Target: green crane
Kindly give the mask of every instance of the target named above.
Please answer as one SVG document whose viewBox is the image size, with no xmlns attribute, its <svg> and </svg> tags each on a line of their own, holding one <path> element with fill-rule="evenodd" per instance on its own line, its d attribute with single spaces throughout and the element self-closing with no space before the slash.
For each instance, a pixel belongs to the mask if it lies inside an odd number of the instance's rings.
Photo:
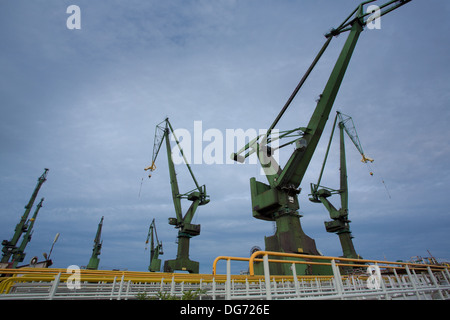
<svg viewBox="0 0 450 320">
<path fill-rule="evenodd" d="M 156 170 L 155 162 L 162 144 L 165 139 L 166 145 L 169 171 L 172 195 L 176 216 L 173 218 L 169 218 L 169 224 L 179 229 L 178 236 L 178 246 L 176 259 L 165 261 L 164 266 L 164 272 L 172 272 L 176 270 L 187 271 L 190 273 L 199 273 L 199 262 L 193 261 L 189 259 L 189 254 L 190 238 L 200 235 L 200 225 L 191 223 L 195 213 L 198 207 L 209 203 L 209 195 L 207 195 L 205 185 L 200 186 L 197 181 L 187 160 L 171 125 L 168 118 L 167 118 L 157 125 L 155 131 L 155 136 L 152 160 L 152 165 L 144 169 L 152 171 Z M 169 136 L 171 132 L 196 187 L 192 190 L 182 194 L 180 193 L 173 160 Z M 192 202 L 184 217 L 182 214 L 181 199 L 186 199 Z"/>
<path fill-rule="evenodd" d="M 327 232 L 336 233 L 339 237 L 343 253 L 343 257 L 356 259 L 360 257 L 355 250 L 349 225 L 351 221 L 347 218 L 349 213 L 348 206 L 348 190 L 347 171 L 345 147 L 344 132 L 346 132 L 362 156 L 362 163 L 374 162 L 373 160 L 365 155 L 355 128 L 352 118 L 338 111 L 335 118 L 325 156 L 317 184 L 311 184 L 311 196 L 310 201 L 317 203 L 322 203 L 328 211 L 332 221 L 325 222 L 325 227 Z M 338 123 L 340 134 L 340 187 L 338 190 L 321 186 L 320 184 L 331 145 L 333 136 L 337 123 Z M 328 199 L 332 194 L 340 194 L 341 208 L 337 209 Z"/>
<path fill-rule="evenodd" d="M 101 253 L 102 243 L 101 238 L 101 234 L 104 216 L 103 218 L 103 215 L 98 226 L 97 232 L 94 241 L 94 243 L 92 255 L 86 268 L 86 269 L 93 270 L 97 270 L 99 265 L 100 260 L 98 257 Z"/>
<path fill-rule="evenodd" d="M 253 214 L 254 218 L 276 222 L 276 231 L 274 235 L 265 238 L 265 250 L 289 253 L 299 253 L 317 255 L 319 254 L 314 240 L 303 232 L 300 221 L 298 195 L 302 191 L 299 187 L 316 148 L 325 126 L 360 34 L 367 23 L 373 19 L 373 13 L 364 13 L 364 6 L 375 0 L 362 2 L 344 21 L 340 26 L 325 35 L 327 40 L 265 135 L 259 137 L 231 156 L 235 161 L 242 161 L 251 153 L 256 152 L 269 184 L 262 183 L 251 177 L 250 182 Z M 295 149 L 283 169 L 281 168 L 272 156 L 274 151 L 270 144 L 272 140 L 270 134 L 295 97 L 333 38 L 345 32 L 349 32 L 349 34 L 311 117 L 307 126 L 287 131 L 283 135 L 295 134 L 299 135 L 295 140 Z M 315 274 L 328 273 L 329 269 L 316 266 L 297 265 L 297 274 Z M 411 0 L 388 1 L 389 2 L 379 7 L 379 17 L 405 4 Z M 271 267 L 270 274 L 292 274 L 287 264 L 275 264 Z"/>
<path fill-rule="evenodd" d="M 151 224 L 150 225 L 148 235 L 146 240 L 146 244 L 148 244 L 150 239 L 150 264 L 148 268 L 149 271 L 154 272 L 160 272 L 161 268 L 161 259 L 159 259 L 159 255 L 163 255 L 163 249 L 162 242 L 159 241 L 157 235 L 155 219 L 153 219 Z M 155 244 L 155 238 L 156 240 L 156 247 Z"/>
<path fill-rule="evenodd" d="M 12 267 L 16 269 L 18 262 L 23 262 L 26 254 L 24 251 L 27 245 L 31 240 L 31 238 L 33 231 L 33 227 L 39 211 L 42 206 L 42 204 L 44 200 L 44 198 L 43 197 L 36 207 L 35 211 L 31 219 L 28 220 L 25 226 L 26 231 L 24 235 L 23 236 L 21 244 L 18 248 L 16 252 L 14 253 L 12 261 Z"/>
<path fill-rule="evenodd" d="M 15 232 L 12 239 L 9 241 L 4 239 L 2 242 L 3 247 L 2 250 L 3 253 L 1 261 L 3 263 L 8 263 L 11 256 L 18 253 L 18 249 L 16 246 L 20 238 L 24 232 L 27 232 L 28 225 L 26 224 L 29 214 L 40 189 L 42 185 L 46 180 L 49 169 L 46 168 L 43 174 L 38 178 L 38 182 L 27 205 L 25 207 L 25 211 L 21 218 L 20 222 L 16 225 Z"/>
</svg>

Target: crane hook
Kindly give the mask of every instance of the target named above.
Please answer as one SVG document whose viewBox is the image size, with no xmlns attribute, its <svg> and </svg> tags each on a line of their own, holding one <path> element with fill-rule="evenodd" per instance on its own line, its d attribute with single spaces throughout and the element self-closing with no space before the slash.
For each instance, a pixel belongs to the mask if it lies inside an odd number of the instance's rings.
<svg viewBox="0 0 450 320">
<path fill-rule="evenodd" d="M 155 170 L 156 168 L 155 162 L 153 161 L 151 166 L 148 167 L 143 170 L 147 171 L 150 170 L 151 172 Z M 151 174 L 149 174 L 149 178 L 151 178 Z"/>
</svg>

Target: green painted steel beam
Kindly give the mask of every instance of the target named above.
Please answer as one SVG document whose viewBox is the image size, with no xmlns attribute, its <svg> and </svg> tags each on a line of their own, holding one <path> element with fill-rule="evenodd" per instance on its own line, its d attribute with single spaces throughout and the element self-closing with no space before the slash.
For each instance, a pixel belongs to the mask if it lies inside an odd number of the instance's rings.
<svg viewBox="0 0 450 320">
<path fill-rule="evenodd" d="M 158 239 L 156 228 L 156 224 L 155 219 L 153 219 L 151 224 L 150 225 L 146 243 L 148 243 L 150 238 L 151 245 L 150 243 L 150 264 L 148 268 L 149 271 L 154 272 L 160 272 L 161 270 L 161 259 L 159 259 L 159 255 L 163 255 L 163 248 L 162 243 Z M 156 246 L 155 243 L 155 239 L 156 241 Z"/>
<path fill-rule="evenodd" d="M 34 224 L 36 220 L 41 207 L 44 200 L 44 198 L 43 197 L 36 207 L 35 211 L 32 217 L 28 222 L 27 220 L 26 230 L 25 234 L 23 236 L 21 244 L 18 248 L 18 250 L 14 253 L 12 261 L 13 265 L 12 264 L 13 268 L 16 268 L 19 262 L 23 262 L 26 254 L 25 249 L 27 245 L 31 240 L 31 238 L 33 231 Z"/>
<path fill-rule="evenodd" d="M 291 156 L 282 172 L 277 179 L 276 186 L 292 186 L 297 189 L 302 181 L 309 164 L 319 141 L 330 113 L 354 50 L 360 34 L 363 30 L 362 25 L 356 20 L 331 74 L 313 114 L 307 126 L 307 129 L 302 138 L 306 143 L 306 147 L 296 149 Z"/>
<path fill-rule="evenodd" d="M 259 219 L 276 222 L 277 229 L 272 237 L 265 237 L 266 250 L 290 253 L 297 253 L 318 254 L 315 242 L 304 233 L 300 225 L 299 205 L 297 196 L 301 189 L 299 187 L 301 183 L 321 137 L 344 77 L 361 32 L 371 17 L 363 11 L 364 5 L 375 1 L 371 0 L 362 3 L 349 15 L 339 27 L 330 31 L 326 36 L 327 40 L 302 79 L 263 138 L 247 145 L 236 154 L 232 154 L 232 158 L 237 161 L 241 161 L 253 152 L 257 151 L 261 166 L 265 171 L 268 184 L 259 182 L 254 178 L 250 178 L 250 184 L 253 216 Z M 349 32 L 347 38 L 306 128 L 302 130 L 303 134 L 296 142 L 296 148 L 282 169 L 266 152 L 271 149 L 268 145 L 270 134 L 286 110 L 327 47 L 333 37 L 345 32 Z M 385 14 L 405 4 L 411 0 L 400 0 L 389 2 L 381 6 L 380 16 Z M 278 273 L 287 274 L 288 270 L 271 270 Z M 254 149 L 243 156 L 239 154 L 249 149 Z M 331 193 L 330 190 L 325 190 L 323 194 Z M 327 197 L 322 197 L 314 200 L 319 201 Z M 335 214 L 339 214 L 339 210 L 334 209 Z M 342 203 L 346 203 L 345 196 Z"/>
<path fill-rule="evenodd" d="M 25 211 L 21 218 L 20 222 L 16 226 L 14 235 L 10 241 L 6 240 L 2 242 L 3 247 L 2 250 L 3 253 L 1 261 L 3 263 L 7 263 L 12 255 L 16 253 L 18 249 L 16 246 L 19 240 L 23 233 L 27 231 L 27 227 L 26 223 L 30 212 L 33 206 L 35 200 L 42 185 L 46 180 L 48 173 L 49 169 L 46 168 L 43 174 L 38 178 L 38 182 L 27 205 L 25 207 Z"/>
<path fill-rule="evenodd" d="M 101 234 L 103 223 L 103 221 L 104 217 L 102 217 L 99 224 L 98 223 L 98 227 L 94 241 L 93 251 L 91 257 L 87 266 L 86 269 L 93 270 L 97 270 L 100 262 L 99 256 L 101 253 L 102 243 L 101 238 Z"/>
</svg>

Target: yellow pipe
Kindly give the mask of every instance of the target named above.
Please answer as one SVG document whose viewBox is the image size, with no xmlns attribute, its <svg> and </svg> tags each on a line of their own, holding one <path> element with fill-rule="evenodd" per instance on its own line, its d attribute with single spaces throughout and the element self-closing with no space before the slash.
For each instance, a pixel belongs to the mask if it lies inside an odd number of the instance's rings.
<svg viewBox="0 0 450 320">
<path fill-rule="evenodd" d="M 291 263 L 329 265 L 331 260 L 337 261 L 336 265 L 341 266 L 361 266 L 366 263 L 375 263 L 384 268 L 404 268 L 408 266 L 413 269 L 420 270 L 425 270 L 428 266 L 433 270 L 445 270 L 448 266 L 442 266 L 423 264 L 362 259 L 354 259 L 335 257 L 285 253 L 266 251 L 257 251 L 249 258 L 222 256 L 217 257 L 213 263 L 213 273 L 211 274 L 156 273 L 129 271 L 95 270 L 90 270 L 80 269 L 80 279 L 84 282 L 113 282 L 115 277 L 119 278 L 123 276 L 125 281 L 142 282 L 171 282 L 173 277 L 175 282 L 189 281 L 194 282 L 202 281 L 206 282 L 213 281 L 226 281 L 226 275 L 216 275 L 218 261 L 223 260 L 248 261 L 250 277 L 243 275 L 234 275 L 233 278 L 237 281 L 254 281 L 261 277 L 254 275 L 254 262 L 264 261 L 257 256 L 267 255 L 276 257 L 297 258 L 308 260 L 329 260 L 324 262 L 314 261 L 301 261 L 289 260 L 269 259 L 269 262 L 280 263 Z M 67 273 L 67 269 L 55 268 L 21 268 L 19 269 L 0 269 L 0 274 L 8 277 L 0 278 L 0 294 L 9 292 L 14 283 L 33 281 L 40 281 L 51 282 L 58 273 L 61 273 L 61 281 L 66 282 L 73 273 Z M 290 276 L 274 276 L 273 279 L 282 279 Z M 302 278 L 307 278 L 307 276 L 302 276 Z"/>
<path fill-rule="evenodd" d="M 428 267 L 442 270 L 446 268 L 445 266 L 428 265 L 424 264 L 418 264 L 402 262 L 394 262 L 374 260 L 362 259 L 356 259 L 336 257 L 324 256 L 320 256 L 300 254 L 287 253 L 267 251 L 255 251 L 251 256 L 249 260 L 249 272 L 252 277 L 254 274 L 254 261 L 259 261 L 255 258 L 258 256 L 265 255 L 287 257 L 291 257 L 305 259 L 313 259 L 332 260 L 352 262 L 356 262 L 359 264 L 365 263 L 388 264 L 396 265 L 411 266 L 415 269 L 420 269 Z M 294 263 L 307 264 L 319 264 L 326 265 L 330 263 L 324 263 L 308 261 L 294 261 Z M 286 263 L 292 263 L 292 261 L 280 260 L 276 260 L 271 262 Z M 350 264 L 337 263 L 337 265 L 348 266 Z M 389 268 L 396 268 L 393 266 L 383 266 Z"/>
<path fill-rule="evenodd" d="M 212 274 L 213 276 L 216 275 L 216 269 L 218 261 L 223 260 L 227 260 L 246 261 L 250 261 L 250 258 L 237 257 L 223 256 L 219 256 L 214 260 L 213 265 Z M 269 259 L 269 262 L 280 262 L 280 260 Z M 261 262 L 264 260 L 262 259 L 255 258 L 254 261 Z M 284 260 L 284 262 L 298 263 L 297 262 L 299 261 L 288 261 Z"/>
<path fill-rule="evenodd" d="M 250 258 L 233 257 L 227 256 L 218 256 L 213 262 L 212 275 L 216 276 L 216 268 L 218 261 L 223 260 L 228 260 L 245 261 L 249 261 Z"/>
</svg>

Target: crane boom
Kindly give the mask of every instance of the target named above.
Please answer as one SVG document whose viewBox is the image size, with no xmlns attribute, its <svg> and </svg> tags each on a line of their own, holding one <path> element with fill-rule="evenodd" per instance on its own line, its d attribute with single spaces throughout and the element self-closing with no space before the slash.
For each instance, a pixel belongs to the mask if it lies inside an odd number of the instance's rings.
<svg viewBox="0 0 450 320">
<path fill-rule="evenodd" d="M 104 217 L 102 215 L 102 217 L 99 224 L 98 223 L 98 228 L 94 239 L 94 243 L 92 255 L 86 268 L 86 269 L 93 270 L 97 270 L 99 265 L 100 260 L 98 257 L 101 253 L 102 243 L 101 238 L 101 234 L 103 222 Z"/>
<path fill-rule="evenodd" d="M 13 264 L 13 268 L 16 268 L 18 263 L 23 261 L 25 257 L 26 253 L 24 251 L 27 245 L 31 240 L 31 238 L 33 231 L 34 224 L 41 207 L 44 200 L 44 198 L 42 198 L 36 207 L 35 211 L 32 217 L 29 221 L 27 221 L 26 227 L 26 231 L 22 239 L 21 245 L 18 248 L 16 253 L 14 253 L 12 262 Z"/>
</svg>

